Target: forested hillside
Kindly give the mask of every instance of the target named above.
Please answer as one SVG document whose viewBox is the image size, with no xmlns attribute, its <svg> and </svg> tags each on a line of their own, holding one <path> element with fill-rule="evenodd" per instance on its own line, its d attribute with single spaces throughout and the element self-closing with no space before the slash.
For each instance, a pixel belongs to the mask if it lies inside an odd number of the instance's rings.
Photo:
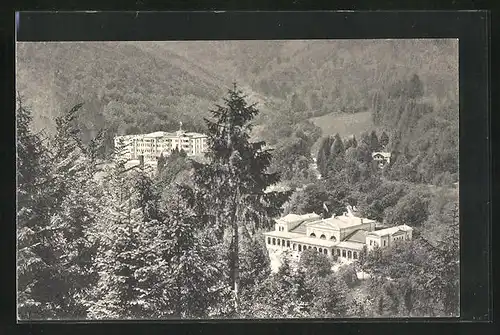
<svg viewBox="0 0 500 335">
<path fill-rule="evenodd" d="M 176 129 L 180 120 L 192 130 L 203 130 L 208 110 L 235 80 L 253 102 L 257 102 L 262 112 L 256 120 L 257 124 L 265 125 L 257 135 L 266 138 L 288 120 L 295 124 L 315 116 L 377 110 L 373 98 L 416 73 L 423 83 L 425 99 L 437 106 L 457 101 L 458 70 L 457 43 L 450 40 L 444 41 L 395 40 L 319 41 L 242 41 L 164 42 L 26 43 L 17 43 L 17 89 L 34 109 L 34 128 L 54 130 L 54 119 L 61 111 L 77 102 L 84 102 L 80 118 L 84 140 L 88 140 L 98 129 L 108 128 L 110 137 L 117 133 L 129 133 Z"/>
<path fill-rule="evenodd" d="M 119 319 L 321 318 L 356 317 L 456 317 L 459 311 L 458 191 L 445 177 L 436 187 L 405 179 L 412 171 L 398 160 L 383 170 L 372 159 L 371 152 L 393 145 L 388 134 L 374 131 L 346 140 L 339 135 L 322 138 L 317 161 L 323 180 L 309 173 L 310 145 L 320 137 L 319 129 L 309 122 L 287 123 L 293 131 L 280 141 L 278 135 L 272 151 L 264 141 L 252 142 L 250 134 L 252 123 L 260 111 L 245 100 L 242 92 L 235 85 L 209 115 L 207 130 L 209 149 L 203 161 L 192 160 L 181 151 L 175 151 L 159 163 L 156 173 L 143 166 L 127 168 L 119 147 L 108 158 L 116 163 L 102 166 L 99 153 L 105 142 L 101 131 L 87 143 L 81 142 L 78 118 L 82 105 L 75 105 L 56 118 L 55 136 L 47 138 L 32 130 L 32 110 L 18 97 L 16 118 L 18 131 L 17 150 L 17 279 L 18 317 L 22 320 Z M 284 253 L 279 269 L 273 273 L 262 232 L 272 229 L 274 219 L 288 212 L 300 213 L 321 212 L 327 217 L 344 210 L 347 204 L 357 205 L 363 216 L 391 225 L 408 224 L 414 228 L 413 240 L 395 242 L 394 247 L 361 250 L 358 262 L 342 265 L 335 258 L 310 249 L 291 259 Z M 290 191 L 269 191 L 269 186 L 289 182 L 302 186 Z M 361 270 L 369 276 L 361 281 L 356 274 Z"/>
</svg>

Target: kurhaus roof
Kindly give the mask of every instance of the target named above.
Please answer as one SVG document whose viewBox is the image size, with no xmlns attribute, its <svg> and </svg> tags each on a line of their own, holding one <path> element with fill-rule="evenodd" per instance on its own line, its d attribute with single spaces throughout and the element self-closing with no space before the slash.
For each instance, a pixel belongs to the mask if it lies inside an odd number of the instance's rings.
<svg viewBox="0 0 500 335">
<path fill-rule="evenodd" d="M 330 240 L 325 240 L 317 238 L 313 238 L 304 236 L 300 237 L 291 239 L 291 242 L 307 244 L 310 245 L 315 246 L 332 247 L 336 245 L 337 243 Z"/>
<path fill-rule="evenodd" d="M 289 214 L 281 218 L 277 219 L 277 221 L 279 221 L 289 223 L 301 222 L 307 220 L 312 220 L 312 219 L 316 220 L 321 218 L 319 214 L 313 213 L 309 213 L 307 214 L 301 215 L 293 214 Z"/>
<path fill-rule="evenodd" d="M 299 238 L 303 236 L 303 234 L 296 233 L 292 232 L 280 231 L 272 231 L 270 232 L 265 232 L 264 235 L 274 237 L 285 238 L 290 239 L 295 238 Z"/>
<path fill-rule="evenodd" d="M 351 216 L 343 215 L 342 216 L 338 216 L 320 220 L 309 223 L 306 223 L 308 227 L 333 229 L 336 230 L 347 228 L 363 224 L 370 223 L 376 221 L 368 219 Z"/>
<path fill-rule="evenodd" d="M 290 214 L 286 215 L 286 216 L 276 220 L 277 223 L 291 224 L 290 225 L 289 229 L 291 232 L 305 234 L 306 230 L 305 224 L 312 221 L 317 220 L 321 218 L 321 216 L 315 213 L 309 213 L 304 215 Z"/>
<path fill-rule="evenodd" d="M 398 232 L 399 231 L 411 231 L 414 229 L 406 225 L 400 225 L 398 226 L 397 226 L 380 230 L 373 231 L 367 234 L 369 235 L 384 236 L 388 235 L 392 235 Z"/>
<path fill-rule="evenodd" d="M 355 242 L 347 241 L 343 241 L 336 244 L 336 247 L 343 248 L 353 249 L 358 250 L 362 250 L 365 245 L 364 243 Z"/>
<path fill-rule="evenodd" d="M 365 243 L 367 234 L 368 234 L 368 231 L 359 229 L 355 231 L 346 237 L 345 237 L 344 241 L 355 242 L 361 243 Z"/>
</svg>

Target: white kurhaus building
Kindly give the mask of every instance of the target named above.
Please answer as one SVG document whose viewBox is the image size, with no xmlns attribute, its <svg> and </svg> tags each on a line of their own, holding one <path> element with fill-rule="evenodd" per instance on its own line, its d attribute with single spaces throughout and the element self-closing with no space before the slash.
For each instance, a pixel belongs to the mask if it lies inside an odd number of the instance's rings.
<svg viewBox="0 0 500 335">
<path fill-rule="evenodd" d="M 314 213 L 302 215 L 290 214 L 276 220 L 274 231 L 264 233 L 267 247 L 269 252 L 274 252 L 278 250 L 288 250 L 298 253 L 307 249 L 313 249 L 328 256 L 336 256 L 340 259 L 351 260 L 357 260 L 365 245 L 369 251 L 376 246 L 383 247 L 388 247 L 396 240 L 410 240 L 412 236 L 412 228 L 406 225 L 402 225 L 384 229 L 376 230 L 376 221 L 368 219 L 357 217 L 349 206 L 343 216 L 335 216 L 324 220 L 318 215 Z"/>
</svg>

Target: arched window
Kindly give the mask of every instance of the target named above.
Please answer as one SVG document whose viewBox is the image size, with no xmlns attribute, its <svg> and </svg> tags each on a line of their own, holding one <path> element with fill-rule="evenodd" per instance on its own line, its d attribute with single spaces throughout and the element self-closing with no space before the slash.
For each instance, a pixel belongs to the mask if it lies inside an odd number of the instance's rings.
<svg viewBox="0 0 500 335">
<path fill-rule="evenodd" d="M 270 243 L 271 245 L 271 239 L 269 236 L 267 240 L 269 245 Z"/>
<path fill-rule="evenodd" d="M 320 237 L 320 239 L 326 239 L 326 237 L 323 233 Z"/>
<path fill-rule="evenodd" d="M 290 245 L 290 241 L 287 241 L 286 244 L 286 245 L 289 249 Z"/>
<path fill-rule="evenodd" d="M 279 238 L 277 241 L 277 245 L 280 246 L 281 241 Z"/>
<path fill-rule="evenodd" d="M 323 250 L 323 251 L 326 256 L 328 254 L 328 250 L 326 249 Z"/>
<path fill-rule="evenodd" d="M 350 251 L 347 252 L 348 258 L 349 259 L 353 258 L 352 257 L 352 252 Z"/>
<path fill-rule="evenodd" d="M 299 244 L 298 246 L 298 250 L 299 252 L 302 251 L 302 245 Z"/>
<path fill-rule="evenodd" d="M 356 259 L 358 258 L 357 252 L 353 252 L 353 258 Z"/>
<path fill-rule="evenodd" d="M 315 233 L 311 233 L 310 236 L 311 237 L 316 237 Z"/>
<path fill-rule="evenodd" d="M 319 252 L 322 253 L 323 249 L 321 248 L 319 248 Z"/>
<path fill-rule="evenodd" d="M 275 245 L 276 245 L 276 240 L 274 237 L 272 240 L 272 244 Z"/>
<path fill-rule="evenodd" d="M 317 251 L 317 249 L 318 248 L 314 247 L 314 250 Z"/>
<path fill-rule="evenodd" d="M 341 253 L 340 249 L 337 249 L 337 256 L 339 256 L 340 258 Z"/>
<path fill-rule="evenodd" d="M 313 247 L 309 246 L 308 249 L 311 249 Z"/>
<path fill-rule="evenodd" d="M 342 257 L 346 258 L 346 250 L 342 250 Z"/>
<path fill-rule="evenodd" d="M 337 240 L 338 239 L 334 236 L 331 236 L 330 240 L 333 240 L 331 241 L 336 242 Z"/>
<path fill-rule="evenodd" d="M 296 244 L 294 242 L 293 246 L 293 250 L 296 250 Z"/>
</svg>

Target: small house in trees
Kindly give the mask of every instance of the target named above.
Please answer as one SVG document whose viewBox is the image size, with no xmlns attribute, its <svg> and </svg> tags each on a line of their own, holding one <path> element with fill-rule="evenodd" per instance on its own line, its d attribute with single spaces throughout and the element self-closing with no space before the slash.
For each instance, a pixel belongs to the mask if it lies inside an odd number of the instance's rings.
<svg viewBox="0 0 500 335">
<path fill-rule="evenodd" d="M 391 153 L 389 152 L 373 152 L 372 155 L 373 160 L 377 162 L 380 168 L 382 168 L 385 166 L 390 163 L 391 155 Z"/>
<path fill-rule="evenodd" d="M 413 228 L 405 225 L 378 230 L 376 221 L 366 218 L 357 217 L 355 209 L 348 205 L 343 215 L 324 219 L 316 213 L 311 213 L 302 215 L 290 214 L 276 220 L 274 231 L 264 233 L 267 247 L 269 253 L 288 250 L 298 258 L 302 251 L 311 249 L 328 256 L 335 256 L 338 260 L 349 261 L 354 261 L 359 259 L 360 254 L 365 246 L 370 250 L 376 246 L 387 247 L 393 244 L 395 240 L 411 240 Z"/>
</svg>

